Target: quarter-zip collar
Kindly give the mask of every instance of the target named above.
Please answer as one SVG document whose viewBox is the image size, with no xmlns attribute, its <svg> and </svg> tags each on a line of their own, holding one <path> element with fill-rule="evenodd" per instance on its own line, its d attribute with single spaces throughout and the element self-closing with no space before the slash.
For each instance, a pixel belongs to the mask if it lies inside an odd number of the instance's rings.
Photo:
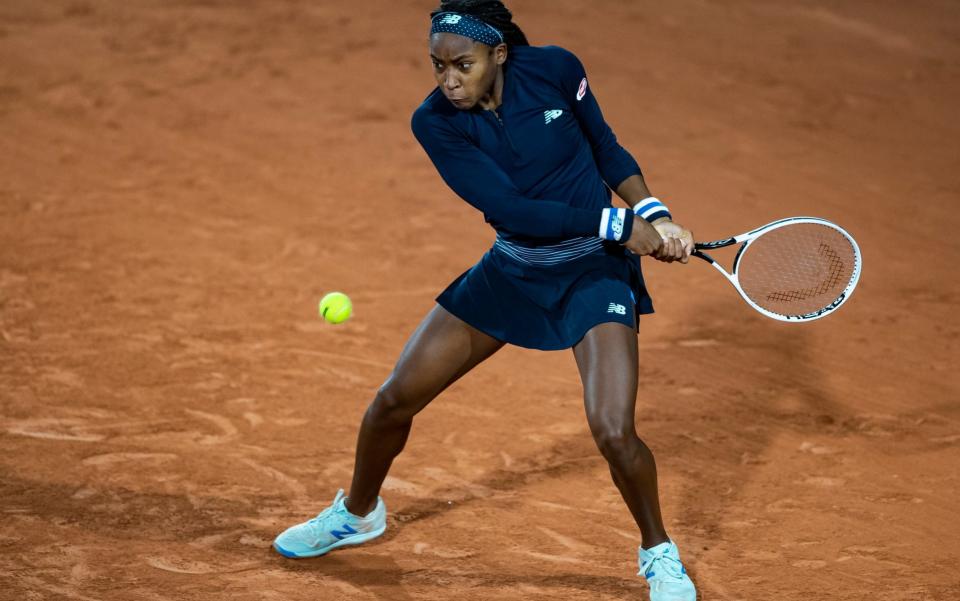
<svg viewBox="0 0 960 601">
<path fill-rule="evenodd" d="M 501 94 L 500 105 L 492 109 L 479 109 L 485 114 L 489 114 L 497 123 L 501 129 L 514 156 L 519 156 L 519 152 L 513 142 L 508 129 L 504 120 L 504 106 L 508 104 L 509 92 L 512 88 L 511 84 L 512 80 L 510 73 L 511 69 L 509 68 L 510 62 L 509 57 L 502 67 L 502 74 L 503 80 Z"/>
</svg>

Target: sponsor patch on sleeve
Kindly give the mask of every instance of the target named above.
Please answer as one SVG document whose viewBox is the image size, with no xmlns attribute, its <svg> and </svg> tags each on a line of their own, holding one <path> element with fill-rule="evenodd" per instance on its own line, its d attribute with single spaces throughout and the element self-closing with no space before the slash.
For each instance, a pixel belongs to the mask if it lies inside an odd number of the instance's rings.
<svg viewBox="0 0 960 601">
<path fill-rule="evenodd" d="M 585 95 L 587 90 L 587 80 L 585 76 L 581 81 L 576 95 L 576 100 L 581 101 Z"/>
</svg>

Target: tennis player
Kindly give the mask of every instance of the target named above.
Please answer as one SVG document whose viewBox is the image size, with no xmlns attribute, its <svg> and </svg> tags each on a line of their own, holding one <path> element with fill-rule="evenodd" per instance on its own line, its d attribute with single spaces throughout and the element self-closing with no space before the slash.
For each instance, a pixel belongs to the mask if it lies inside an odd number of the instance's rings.
<svg viewBox="0 0 960 601">
<path fill-rule="evenodd" d="M 489 0 L 449 0 L 431 13 L 430 52 L 437 86 L 413 114 L 412 130 L 448 186 L 485 216 L 498 235 L 492 249 L 448 287 L 405 346 L 391 375 L 378 391 L 361 423 L 350 495 L 339 490 L 331 506 L 312 519 L 287 529 L 274 541 L 275 550 L 290 558 L 316 557 L 340 546 L 358 544 L 382 535 L 386 527 L 386 508 L 378 494 L 393 460 L 404 448 L 414 416 L 447 387 L 506 344 L 549 350 L 572 348 L 582 380 L 588 424 L 619 490 L 641 531 L 640 572 L 649 581 L 652 601 L 694 601 L 697 593 L 661 520 L 654 455 L 636 434 L 634 418 L 638 373 L 637 319 L 653 310 L 640 270 L 640 254 L 661 260 L 686 262 L 692 250 L 692 233 L 672 222 L 668 208 L 649 193 L 636 161 L 620 145 L 602 115 L 580 61 L 571 52 L 555 46 L 531 47 L 502 2 Z M 611 206 L 611 188 L 634 210 Z"/>
</svg>

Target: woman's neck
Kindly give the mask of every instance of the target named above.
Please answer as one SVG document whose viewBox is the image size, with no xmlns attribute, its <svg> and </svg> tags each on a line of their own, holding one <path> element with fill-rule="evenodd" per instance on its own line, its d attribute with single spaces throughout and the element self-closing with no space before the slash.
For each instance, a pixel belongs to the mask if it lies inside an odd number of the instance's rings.
<svg viewBox="0 0 960 601">
<path fill-rule="evenodd" d="M 502 98 L 504 83 L 504 71 L 502 65 L 498 65 L 496 76 L 490 91 L 481 98 L 478 103 L 484 110 L 496 110 L 502 103 Z"/>
</svg>

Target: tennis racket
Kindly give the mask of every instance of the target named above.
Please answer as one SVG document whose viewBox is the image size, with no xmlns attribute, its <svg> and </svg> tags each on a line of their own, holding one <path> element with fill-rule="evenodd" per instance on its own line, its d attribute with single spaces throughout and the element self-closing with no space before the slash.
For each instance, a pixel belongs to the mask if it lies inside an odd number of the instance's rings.
<svg viewBox="0 0 960 601">
<path fill-rule="evenodd" d="M 860 249 L 852 236 L 840 227 L 824 219 L 809 217 L 793 217 L 776 221 L 749 232 L 727 239 L 695 244 L 693 255 L 710 263 L 725 276 L 749 305 L 763 315 L 780 321 L 801 322 L 819 319 L 837 309 L 849 299 L 859 280 L 862 263 Z M 704 251 L 727 247 L 741 243 L 729 273 Z"/>
</svg>

